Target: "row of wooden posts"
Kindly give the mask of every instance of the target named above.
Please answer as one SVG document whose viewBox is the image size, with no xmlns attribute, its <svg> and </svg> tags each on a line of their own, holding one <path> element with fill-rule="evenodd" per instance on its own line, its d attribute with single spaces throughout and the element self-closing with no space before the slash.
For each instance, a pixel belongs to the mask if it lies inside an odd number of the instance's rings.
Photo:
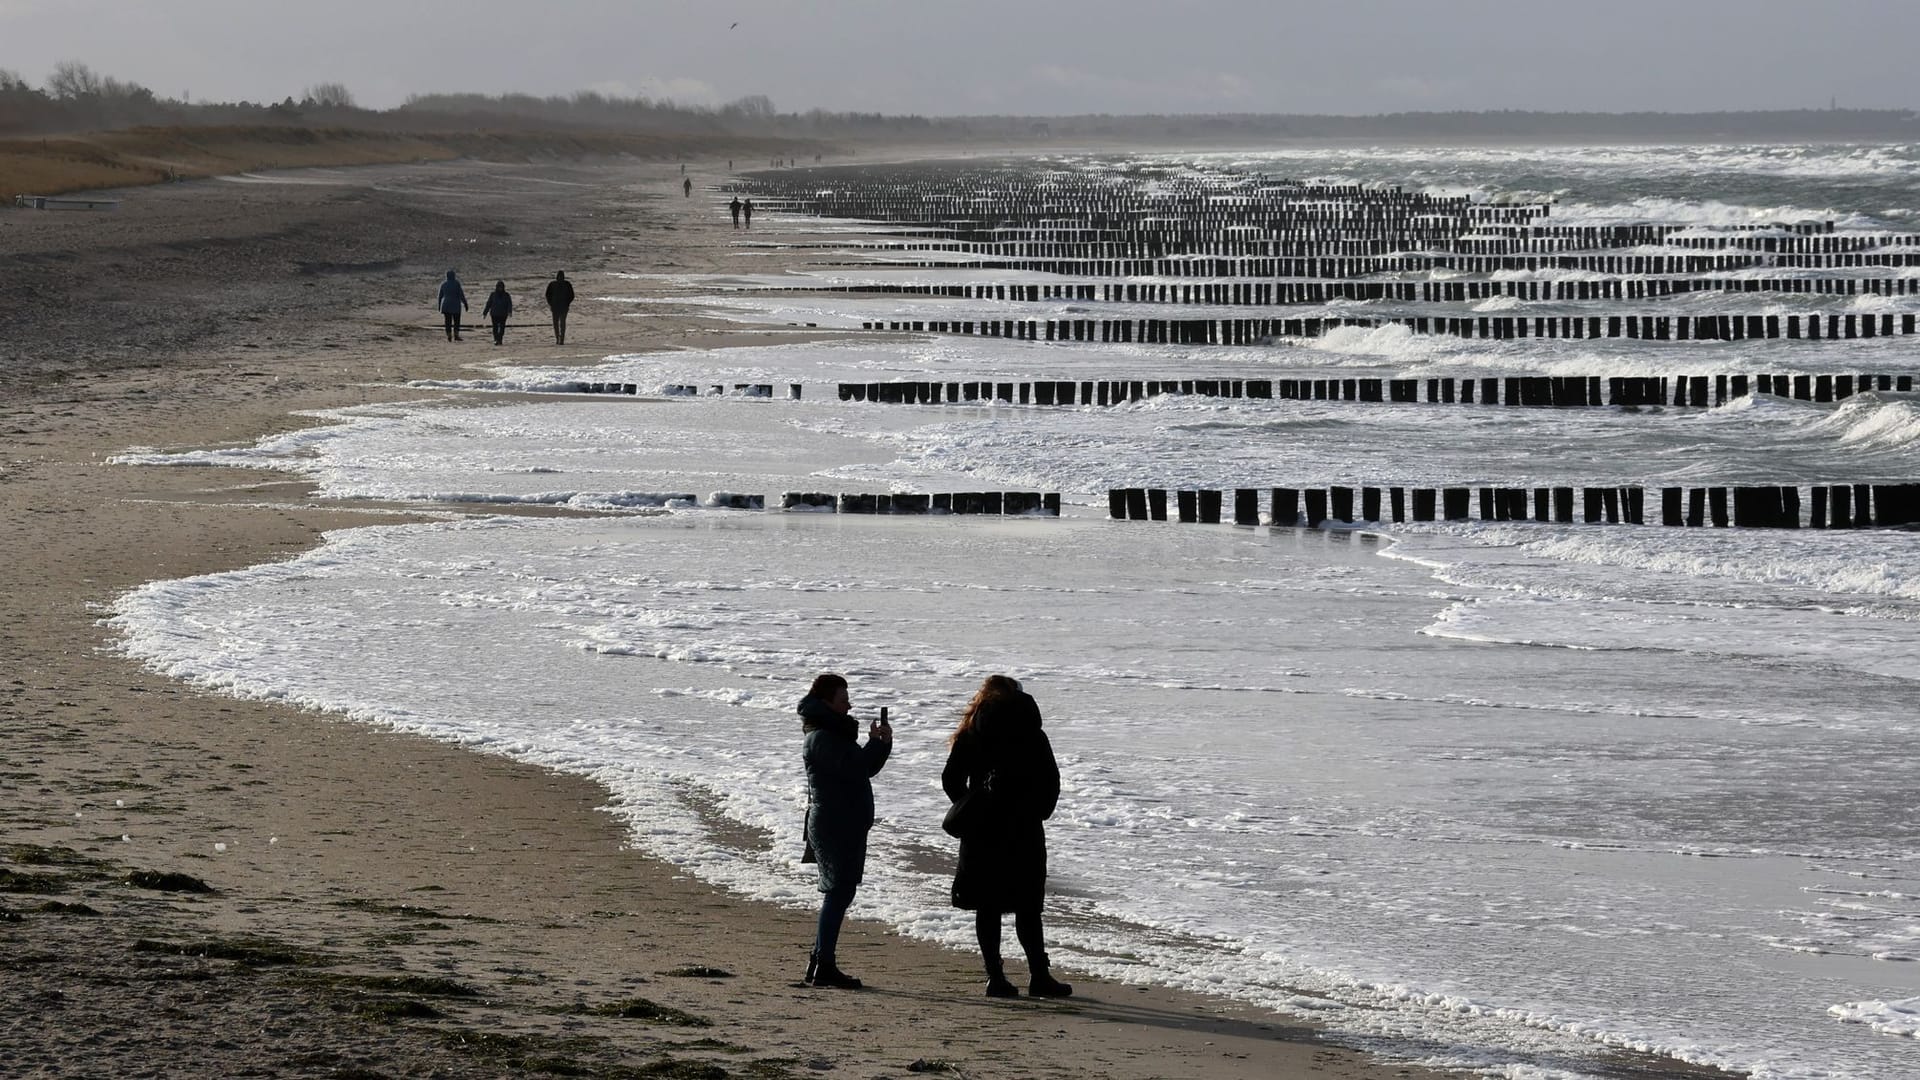
<svg viewBox="0 0 1920 1080">
<path fill-rule="evenodd" d="M 1680 225 L 1541 226 L 1550 208 L 1544 204 L 1488 205 L 1460 196 L 1442 196 L 1357 185 L 1318 185 L 1261 176 L 1222 173 L 1156 177 L 1151 187 L 1130 176 L 1052 174 L 1044 180 L 1016 169 L 971 167 L 939 170 L 896 168 L 890 172 L 868 169 L 856 174 L 820 169 L 801 176 L 757 176 L 737 186 L 785 212 L 913 224 L 933 228 L 1112 228 L 1159 235 L 1207 228 L 1216 239 L 1225 229 L 1277 229 L 1323 225 L 1354 235 L 1393 221 L 1437 222 L 1480 233 L 1512 229 L 1595 245 L 1636 246 L 1664 241 Z M 1762 223 L 1718 228 L 1714 232 L 1767 232 L 1761 242 L 1833 233 L 1833 222 Z M 1679 238 L 1701 247 L 1717 246 L 1718 235 Z"/>
<path fill-rule="evenodd" d="M 1396 258 L 1411 254 L 1567 258 L 1582 254 L 1627 260 L 1617 265 L 1643 268 L 1659 264 L 1631 261 L 1696 252 L 1738 253 L 1761 264 L 1801 257 L 1822 257 L 1822 265 L 1847 265 L 1841 258 L 1904 245 L 1919 238 L 1896 234 L 1870 233 L 1795 242 L 1791 239 L 1717 238 L 1702 243 L 1680 238 L 1634 245 L 1582 244 L 1566 239 L 1513 236 L 1497 238 L 1463 234 L 1462 223 L 1449 220 L 1409 222 L 1394 228 L 1354 231 L 1333 225 L 1304 229 L 1271 230 L 1261 237 L 1244 232 L 1219 233 L 1200 227 L 1182 227 L 1179 231 L 1145 232 L 1128 229 L 975 230 L 963 222 L 908 228 L 888 228 L 865 232 L 856 243 L 863 248 L 896 251 L 931 251 L 1025 259 L 1149 261 L 1164 258 L 1217 258 L 1235 260 L 1254 258 Z M 1057 239 L 1063 235 L 1094 235 L 1100 239 Z M 1643 248 L 1657 246 L 1674 249 L 1650 255 Z"/>
<path fill-rule="evenodd" d="M 887 251 L 927 251 L 1068 263 L 1112 261 L 1156 265 L 1164 261 L 1223 263 L 1239 267 L 1221 276 L 1282 277 L 1321 276 L 1310 269 L 1341 263 L 1381 271 L 1529 269 L 1556 268 L 1618 274 L 1686 273 L 1768 266 L 1829 269 L 1851 267 L 1920 265 L 1920 252 L 1875 250 L 1920 244 L 1920 237 L 1875 235 L 1864 249 L 1788 253 L 1692 254 L 1681 252 L 1630 255 L 1550 250 L 1444 236 L 1425 241 L 1409 238 L 1389 242 L 1237 240 L 1197 243 L 1180 250 L 1155 250 L 1156 245 L 1113 242 L 1094 244 L 972 243 L 943 239 L 868 241 L 865 246 Z"/>
<path fill-rule="evenodd" d="M 866 200 L 845 187 L 824 197 L 776 183 L 741 185 L 781 213 L 886 221 L 884 233 L 973 243 L 1120 244 L 1181 248 L 1201 244 L 1227 245 L 1302 237 L 1372 244 L 1471 232 L 1461 240 L 1483 251 L 1500 251 L 1503 245 L 1524 245 L 1535 250 L 1669 246 L 1698 250 L 1733 249 L 1779 254 L 1848 252 L 1901 242 L 1903 234 L 1857 233 L 1837 236 L 1833 220 L 1718 225 L 1707 231 L 1679 223 L 1590 226 L 1541 224 L 1551 208 L 1541 204 L 1499 208 L 1463 199 L 1383 202 L 1379 188 L 1301 199 L 1298 191 L 1268 186 L 1243 198 L 1240 205 L 1222 213 L 1217 195 L 1197 200 L 1109 188 L 1081 198 L 1070 194 L 1043 201 L 997 201 L 977 189 L 951 197 L 921 194 Z M 874 189 L 864 176 L 858 185 L 868 193 Z M 1221 182 L 1245 186 L 1244 177 Z"/>
<path fill-rule="evenodd" d="M 571 392 L 586 394 L 612 394 L 633 396 L 638 394 L 639 386 L 634 383 L 580 381 L 571 384 Z M 730 390 L 744 397 L 759 398 L 773 398 L 774 384 L 733 383 Z M 672 384 L 665 387 L 663 393 L 668 396 L 702 396 L 702 386 L 698 384 Z M 729 393 L 728 384 L 706 384 L 706 396 L 723 396 Z M 787 400 L 800 400 L 802 396 L 802 383 L 789 383 L 787 387 Z"/>
<path fill-rule="evenodd" d="M 1243 230 L 1226 234 L 1187 223 L 1135 222 L 1112 228 L 1091 228 L 1078 224 L 981 228 L 968 221 L 934 222 L 918 227 L 886 229 L 869 234 L 975 254 L 1061 258 L 1155 258 L 1177 253 L 1222 256 L 1385 256 L 1439 244 L 1458 254 L 1498 255 L 1670 247 L 1685 251 L 1737 251 L 1770 255 L 1840 255 L 1920 244 L 1920 235 L 1874 232 L 1813 236 L 1677 235 L 1684 227 L 1651 225 L 1619 229 L 1551 229 L 1521 225 L 1477 228 L 1472 236 L 1460 236 L 1457 220 L 1420 218 L 1386 224 L 1326 223 L 1299 230 L 1276 224 L 1257 237 Z"/>
<path fill-rule="evenodd" d="M 1524 376 L 1406 379 L 1356 378 L 1226 379 L 986 381 L 901 381 L 837 384 L 839 400 L 893 404 L 947 404 L 977 402 L 1051 406 L 1118 405 L 1170 394 L 1226 398 L 1403 403 L 1446 403 L 1549 407 L 1672 405 L 1686 407 L 1713 407 L 1756 393 L 1827 403 L 1870 391 L 1913 392 L 1913 375 L 1865 374 L 1785 374 L 1616 377 L 1584 376 Z"/>
<path fill-rule="evenodd" d="M 1058 492 L 995 491 L 985 492 L 915 493 L 850 493 L 786 492 L 780 501 L 783 510 L 862 514 L 1044 516 L 1060 516 L 1061 496 Z M 680 503 L 729 509 L 762 510 L 767 506 L 767 495 L 718 492 L 703 500 L 692 493 L 660 495 L 656 501 L 662 505 Z"/>
<path fill-rule="evenodd" d="M 1329 522 L 1353 524 L 1476 520 L 1499 521 L 1574 522 L 1577 492 L 1581 522 L 1646 525 L 1646 488 L 1638 486 L 1470 487 L 1417 488 L 1337 487 L 1323 488 L 1232 488 L 1231 520 L 1235 525 L 1316 526 Z M 1684 527 L 1823 528 L 1920 527 L 1920 483 L 1901 484 L 1783 485 L 1658 488 L 1660 525 Z M 1225 492 L 1219 489 L 1173 490 L 1170 515 L 1167 489 L 1117 488 L 1108 491 L 1110 516 L 1117 520 L 1173 520 L 1185 523 L 1222 523 Z"/>
<path fill-rule="evenodd" d="M 1339 300 L 1462 303 L 1502 297 L 1531 301 L 1637 300 L 1705 292 L 1771 293 L 1843 296 L 1871 295 L 1899 296 L 1920 294 L 1920 277 L 1783 278 L 1512 280 L 1391 282 L 1375 281 L 1217 282 L 1183 284 L 1176 282 L 1121 282 L 1038 284 L 906 284 L 814 285 L 743 288 L 737 292 L 872 295 L 904 295 L 1014 302 L 1088 302 L 1236 306 L 1323 304 Z"/>
<path fill-rule="evenodd" d="M 1772 339 L 1816 341 L 1916 334 L 1916 313 L 1901 314 L 1761 315 L 1462 316 L 1452 317 L 1194 319 L 908 320 L 862 321 L 862 329 L 1012 338 L 1022 340 L 1162 344 L 1250 345 L 1270 343 L 1275 338 L 1316 338 L 1338 328 L 1402 327 L 1415 334 L 1474 339 L 1626 339 L 1668 341 L 1726 341 Z"/>
<path fill-rule="evenodd" d="M 724 191 L 741 191 L 788 212 L 892 222 L 969 222 L 981 225 L 1086 220 L 1099 223 L 1140 222 L 1204 222 L 1230 226 L 1268 223 L 1275 219 L 1338 222 L 1349 225 L 1412 215 L 1469 219 L 1481 223 L 1530 222 L 1547 212 L 1542 203 L 1495 207 L 1469 198 L 1355 185 L 1321 185 L 1241 175 L 1166 177 L 1149 188 L 1130 177 L 1055 175 L 1044 184 L 1015 168 L 948 169 L 942 175 L 886 173 L 867 166 L 856 173 L 819 170 L 799 176 L 762 174 L 722 186 Z"/>
<path fill-rule="evenodd" d="M 1827 255 L 1468 255 L 1443 252 L 1373 256 L 1279 258 L 1194 255 L 1156 258 L 1048 258 L 925 259 L 914 261 L 915 269 L 1011 270 L 1074 277 L 1117 278 L 1142 277 L 1201 278 L 1272 278 L 1345 279 L 1387 273 L 1432 273 L 1437 271 L 1482 274 L 1552 270 L 1601 274 L 1631 273 L 1698 276 L 1755 269 L 1832 270 L 1920 266 L 1920 252 L 1899 251 Z M 883 252 L 951 252 L 951 246 L 940 243 L 869 243 L 859 245 L 863 250 Z M 823 266 L 873 268 L 873 262 L 845 260 L 819 263 Z"/>
<path fill-rule="evenodd" d="M 1062 498 L 1058 492 L 991 491 L 987 492 L 920 493 L 856 493 L 786 492 L 782 503 L 783 509 L 834 512 L 847 514 L 1044 516 L 1059 517 Z"/>
<path fill-rule="evenodd" d="M 837 384 L 838 400 L 894 404 L 947 404 L 980 402 L 1047 406 L 1118 405 L 1170 394 L 1237 399 L 1265 399 L 1376 403 L 1475 404 L 1544 407 L 1618 406 L 1716 407 L 1754 392 L 1815 402 L 1839 401 L 1869 391 L 1912 393 L 1915 379 L 1911 374 L 1861 373 L 1857 374 L 1728 374 L 1679 376 L 1519 376 L 1406 379 L 1358 378 L 1055 380 L 1008 382 L 973 380 L 947 382 L 901 381 Z M 664 388 L 666 396 L 725 396 L 729 386 L 688 384 L 673 384 Z M 573 383 L 575 393 L 637 395 L 637 383 Z M 773 398 L 773 384 L 732 384 L 731 391 L 746 398 Z M 802 400 L 802 383 L 787 384 L 787 400 Z"/>
</svg>

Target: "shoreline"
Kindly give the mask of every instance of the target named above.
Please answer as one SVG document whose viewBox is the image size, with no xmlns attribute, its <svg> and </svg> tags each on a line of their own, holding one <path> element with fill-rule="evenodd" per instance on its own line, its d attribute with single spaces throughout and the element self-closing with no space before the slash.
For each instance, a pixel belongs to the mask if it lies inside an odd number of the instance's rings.
<svg viewBox="0 0 1920 1080">
<path fill-rule="evenodd" d="M 301 426 L 298 410 L 436 395 L 409 388 L 405 378 L 460 378 L 475 360 L 546 362 L 665 346 L 700 332 L 698 319 L 603 317 L 584 289 L 566 350 L 540 344 L 538 319 L 493 350 L 482 334 L 454 347 L 430 324 L 408 256 L 340 291 L 360 302 L 411 283 L 421 303 L 340 305 L 343 314 L 262 342 L 243 326 L 101 382 L 74 373 L 1 395 L 0 529 L 19 557 L 0 573 L 14 599 L 0 642 L 13 659 L 0 713 L 13 737 L 1 762 L 18 804 L 3 808 L 10 846 L 5 871 L 66 879 L 57 893 L 0 892 L 0 945 L 23 1007 L 0 1010 L 0 1051 L 35 1077 L 138 1072 L 138 1062 L 221 1073 L 269 1061 L 283 1074 L 494 1075 L 567 1061 L 611 1076 L 617 1069 L 717 1066 L 732 1075 L 792 1075 L 834 1069 L 893 1076 L 922 1065 L 964 1076 L 1416 1077 L 1438 1075 L 1319 1041 L 1308 1024 L 1216 999 L 1161 988 L 1086 982 L 1063 1004 L 989 1002 L 971 955 L 908 940 L 857 918 L 845 940 L 849 966 L 873 988 L 856 996 L 798 985 L 813 913 L 741 901 L 640 854 L 611 815 L 607 791 L 586 780 L 356 723 L 181 687 L 103 648 L 99 606 L 145 582 L 234 569 L 309 550 L 327 529 L 406 520 L 407 509 L 316 506 L 304 480 L 207 470 L 100 465 L 129 446 L 243 442 Z M 588 214 L 644 214 L 656 266 L 707 273 L 725 253 L 723 218 L 703 230 L 671 167 L 606 169 Z M 579 255 L 599 229 L 556 208 L 538 257 L 503 243 L 500 262 L 525 281 L 553 268 L 584 278 L 599 268 L 649 269 L 605 243 L 578 276 Z M 189 873 L 219 890 L 211 895 L 139 889 L 116 882 L 128 869 Z M 657 1010 L 651 1020 L 590 1011 L 641 999 L 709 1022 L 706 1028 Z M 406 167 L 400 174 L 440 182 L 497 166 Z M 1634 1075 L 1723 1075 L 1635 1058 Z M 471 996 L 400 986 L 399 973 L 454 983 Z M 299 309 L 307 285 L 296 271 L 277 285 Z M 165 951 L 256 949 L 240 961 Z M 88 904 L 100 915 L 32 908 L 50 900 Z M 88 254 L 105 270 L 122 257 L 114 244 Z M 537 286 L 520 285 L 522 311 L 538 312 Z M 432 257 L 430 233 L 398 238 Z"/>
</svg>

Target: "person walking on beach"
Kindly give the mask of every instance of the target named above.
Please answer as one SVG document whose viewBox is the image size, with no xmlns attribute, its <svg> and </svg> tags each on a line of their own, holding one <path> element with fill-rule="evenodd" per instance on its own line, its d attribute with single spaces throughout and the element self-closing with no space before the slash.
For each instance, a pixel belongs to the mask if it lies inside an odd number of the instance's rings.
<svg viewBox="0 0 1920 1080">
<path fill-rule="evenodd" d="M 988 980 L 986 994 L 991 997 L 1018 997 L 1018 989 L 1005 977 L 1000 948 L 1003 914 L 1014 913 L 1016 934 L 1028 960 L 1030 996 L 1056 998 L 1070 997 L 1073 988 L 1052 978 L 1045 946 L 1041 912 L 1045 886 L 1047 857 L 1043 822 L 1054 813 L 1060 791 L 1059 770 L 1036 703 L 1013 678 L 995 674 L 986 679 L 966 708 L 950 741 L 950 755 L 942 773 L 942 787 L 957 809 L 949 820 L 962 839 L 950 901 L 954 907 L 976 911 L 976 932 Z"/>
<path fill-rule="evenodd" d="M 512 310 L 512 299 L 505 286 L 503 281 L 497 281 L 495 289 L 489 296 L 483 308 L 483 315 L 491 320 L 493 341 L 496 346 L 502 344 L 507 320 Z"/>
<path fill-rule="evenodd" d="M 815 942 L 803 982 L 819 988 L 860 989 L 862 982 L 837 968 L 836 946 L 845 915 L 863 878 L 868 834 L 875 819 L 871 778 L 881 770 L 890 755 L 892 732 L 884 718 L 870 724 L 866 745 L 860 745 L 845 678 L 835 673 L 820 674 L 797 706 L 805 735 L 804 762 L 808 785 L 809 805 L 806 820 L 806 838 L 816 857 L 822 899 Z"/>
<path fill-rule="evenodd" d="M 742 208 L 744 217 L 745 227 L 750 230 L 753 213 L 753 201 L 749 197 L 744 203 Z"/>
<path fill-rule="evenodd" d="M 568 311 L 574 297 L 573 287 L 565 277 L 564 271 L 557 271 L 554 278 L 545 288 L 545 300 L 550 309 L 556 345 L 564 345 Z"/>
<path fill-rule="evenodd" d="M 437 308 L 443 315 L 447 341 L 460 341 L 461 323 L 461 313 L 469 306 L 455 271 L 450 269 L 440 286 L 436 303 Z"/>
<path fill-rule="evenodd" d="M 683 180 L 683 191 L 685 196 L 690 198 L 692 186 L 692 180 L 689 178 Z"/>
<path fill-rule="evenodd" d="M 738 196 L 735 196 L 729 204 L 733 228 L 737 230 L 740 226 L 742 210 L 742 203 Z"/>
</svg>

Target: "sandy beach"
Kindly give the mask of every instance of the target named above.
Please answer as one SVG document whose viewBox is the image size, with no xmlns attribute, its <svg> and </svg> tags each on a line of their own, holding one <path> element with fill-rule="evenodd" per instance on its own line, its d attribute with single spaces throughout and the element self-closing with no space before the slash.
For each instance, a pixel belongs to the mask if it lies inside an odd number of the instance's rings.
<svg viewBox="0 0 1920 1080">
<path fill-rule="evenodd" d="M 1404 1077 L 1432 1075 L 1324 1042 L 1302 1021 L 1195 995 L 1081 979 L 1066 1003 L 985 1000 L 976 959 L 852 922 L 841 955 L 870 988 L 847 994 L 800 985 L 813 914 L 739 901 L 646 856 L 602 808 L 607 794 L 587 781 L 299 710 L 198 693 L 116 655 L 102 612 L 118 593 L 147 581 L 239 568 L 309 549 L 326 530 L 408 520 L 409 507 L 315 504 L 306 485 L 255 471 L 106 465 L 128 446 L 180 448 L 240 443 L 307 423 L 295 411 L 427 396 L 405 380 L 467 377 L 477 362 L 577 360 L 686 342 L 780 341 L 782 330 L 746 333 L 674 314 L 637 320 L 594 301 L 596 277 L 610 271 L 717 272 L 735 235 L 707 185 L 724 178 L 724 162 L 694 162 L 688 200 L 676 165 L 504 165 L 455 163 L 310 171 L 129 190 L 117 214 L 0 213 L 0 543 L 6 618 L 0 622 L 0 857 L 0 1072 L 20 1076 L 584 1076 Z M 457 345 L 442 340 L 431 292 L 447 267 L 458 267 L 476 309 L 494 278 L 506 279 L 520 309 L 502 349 L 475 328 Z M 566 348 L 553 347 L 538 291 L 561 268 L 580 289 Z M 1718 1075 L 1623 1055 L 1619 1076 Z"/>
</svg>

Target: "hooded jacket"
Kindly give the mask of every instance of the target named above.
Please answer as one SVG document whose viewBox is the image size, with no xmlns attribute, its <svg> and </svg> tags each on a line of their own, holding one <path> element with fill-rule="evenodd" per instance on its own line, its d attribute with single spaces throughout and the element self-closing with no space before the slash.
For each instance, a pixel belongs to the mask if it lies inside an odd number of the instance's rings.
<svg viewBox="0 0 1920 1080">
<path fill-rule="evenodd" d="M 441 284 L 438 293 L 437 308 L 442 314 L 451 315 L 458 314 L 468 306 L 462 286 L 453 273 L 449 272 Z"/>
<path fill-rule="evenodd" d="M 858 741 L 858 725 L 852 716 L 840 713 L 826 702 L 808 695 L 797 706 L 805 735 L 804 761 L 810 797 L 806 832 L 816 852 L 823 893 L 863 881 L 867 835 L 875 819 L 871 779 L 885 764 L 892 748 L 889 741 L 870 738 L 863 747 Z"/>
<path fill-rule="evenodd" d="M 489 316 L 495 323 L 503 323 L 507 321 L 513 308 L 513 302 L 509 293 L 501 287 L 490 293 L 483 309 L 483 316 Z"/>
</svg>

